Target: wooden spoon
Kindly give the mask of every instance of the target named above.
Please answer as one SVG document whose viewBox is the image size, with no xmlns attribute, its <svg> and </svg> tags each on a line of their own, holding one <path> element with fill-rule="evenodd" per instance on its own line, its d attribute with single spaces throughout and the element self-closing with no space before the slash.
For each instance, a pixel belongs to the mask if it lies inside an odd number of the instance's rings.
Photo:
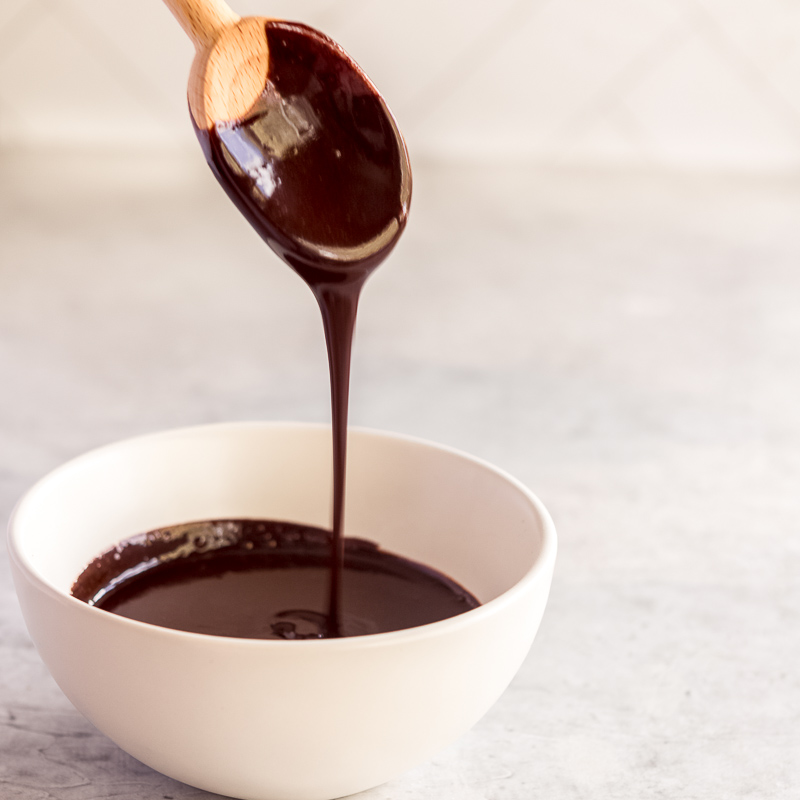
<svg viewBox="0 0 800 800">
<path fill-rule="evenodd" d="M 214 123 L 233 121 L 244 116 L 263 92 L 268 72 L 269 54 L 264 31 L 267 17 L 240 17 L 222 0 L 163 0 L 195 45 L 196 53 L 191 69 L 188 85 L 189 106 L 195 125 L 200 129 L 210 129 Z"/>
<path fill-rule="evenodd" d="M 260 17 L 239 17 L 221 0 L 164 0 L 197 47 L 188 84 L 189 105 L 196 131 L 210 167 L 232 200 L 275 252 L 307 280 L 320 269 L 370 271 L 388 255 L 405 227 L 411 191 L 411 173 L 405 144 L 393 118 L 376 88 L 353 60 L 331 39 L 308 26 Z"/>
</svg>

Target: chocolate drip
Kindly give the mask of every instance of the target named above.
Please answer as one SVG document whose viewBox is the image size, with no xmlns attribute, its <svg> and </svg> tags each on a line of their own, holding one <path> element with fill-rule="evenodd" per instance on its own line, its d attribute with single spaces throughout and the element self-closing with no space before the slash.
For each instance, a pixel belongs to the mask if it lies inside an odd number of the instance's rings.
<svg viewBox="0 0 800 800">
<path fill-rule="evenodd" d="M 389 255 L 406 224 L 411 186 L 404 146 L 393 119 L 380 95 L 354 62 L 328 37 L 304 25 L 276 21 L 265 24 L 270 57 L 268 83 L 259 101 L 243 120 L 196 131 L 209 165 L 228 195 L 267 244 L 307 282 L 319 304 L 327 343 L 331 386 L 333 453 L 333 506 L 328 630 L 337 636 L 341 611 L 341 585 L 348 406 L 351 352 L 359 295 L 368 275 Z"/>
</svg>

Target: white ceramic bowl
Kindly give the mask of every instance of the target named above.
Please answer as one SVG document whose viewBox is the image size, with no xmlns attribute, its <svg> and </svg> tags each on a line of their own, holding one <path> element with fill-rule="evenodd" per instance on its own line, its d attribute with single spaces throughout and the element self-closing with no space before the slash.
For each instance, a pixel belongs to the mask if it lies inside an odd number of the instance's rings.
<svg viewBox="0 0 800 800">
<path fill-rule="evenodd" d="M 308 641 L 260 641 L 191 634 L 132 621 L 91 607 L 69 596 L 71 583 L 93 557 L 120 540 L 140 532 L 191 520 L 231 517 L 271 518 L 328 526 L 330 499 L 330 435 L 328 427 L 291 424 L 235 423 L 170 431 L 117 443 L 84 455 L 45 477 L 22 498 L 12 518 L 9 535 L 12 570 L 21 606 L 32 638 L 56 681 L 77 708 L 125 751 L 163 773 L 200 788 L 247 800 L 328 800 L 378 785 L 429 757 L 470 728 L 488 710 L 510 682 L 530 648 L 547 600 L 556 551 L 555 529 L 541 502 L 513 478 L 484 462 L 444 447 L 396 435 L 358 430 L 350 431 L 346 534 L 371 539 L 391 551 L 436 567 L 472 591 L 484 605 L 457 617 L 413 629 L 354 638 Z"/>
</svg>

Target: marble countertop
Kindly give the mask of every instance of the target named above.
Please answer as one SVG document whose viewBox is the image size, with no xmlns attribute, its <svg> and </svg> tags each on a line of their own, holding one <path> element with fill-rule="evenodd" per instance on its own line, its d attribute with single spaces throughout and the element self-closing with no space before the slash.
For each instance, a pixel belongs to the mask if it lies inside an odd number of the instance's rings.
<svg viewBox="0 0 800 800">
<path fill-rule="evenodd" d="M 559 529 L 560 550 L 551 597 L 539 635 L 520 673 L 498 704 L 469 734 L 431 761 L 364 795 L 364 800 L 465 800 L 699 798 L 796 798 L 800 779 L 800 271 L 800 179 L 506 167 L 417 165 L 411 223 L 395 254 L 370 281 L 363 296 L 353 367 L 352 423 L 422 436 L 475 453 L 512 472 L 544 499 Z M 92 447 L 147 431 L 220 420 L 257 419 L 328 420 L 324 339 L 313 298 L 301 281 L 265 249 L 213 182 L 199 154 L 88 154 L 20 153 L 0 154 L 0 514 L 5 522 L 22 491 L 51 468 Z M 213 796 L 158 775 L 123 753 L 78 714 L 55 686 L 29 640 L 14 597 L 3 544 L 0 569 L 0 797 L 16 800 L 196 800 Z"/>
</svg>

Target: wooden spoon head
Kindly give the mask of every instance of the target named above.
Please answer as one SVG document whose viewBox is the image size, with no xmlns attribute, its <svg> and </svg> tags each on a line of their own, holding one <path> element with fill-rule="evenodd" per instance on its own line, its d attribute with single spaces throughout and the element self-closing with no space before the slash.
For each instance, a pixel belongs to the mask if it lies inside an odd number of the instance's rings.
<svg viewBox="0 0 800 800">
<path fill-rule="evenodd" d="M 192 65 L 188 85 L 188 97 L 190 110 L 195 124 L 200 130 L 209 130 L 217 122 L 226 122 L 242 118 L 252 107 L 264 90 L 269 67 L 269 53 L 266 34 L 267 17 L 245 17 L 224 28 L 210 46 L 198 50 Z"/>
</svg>

